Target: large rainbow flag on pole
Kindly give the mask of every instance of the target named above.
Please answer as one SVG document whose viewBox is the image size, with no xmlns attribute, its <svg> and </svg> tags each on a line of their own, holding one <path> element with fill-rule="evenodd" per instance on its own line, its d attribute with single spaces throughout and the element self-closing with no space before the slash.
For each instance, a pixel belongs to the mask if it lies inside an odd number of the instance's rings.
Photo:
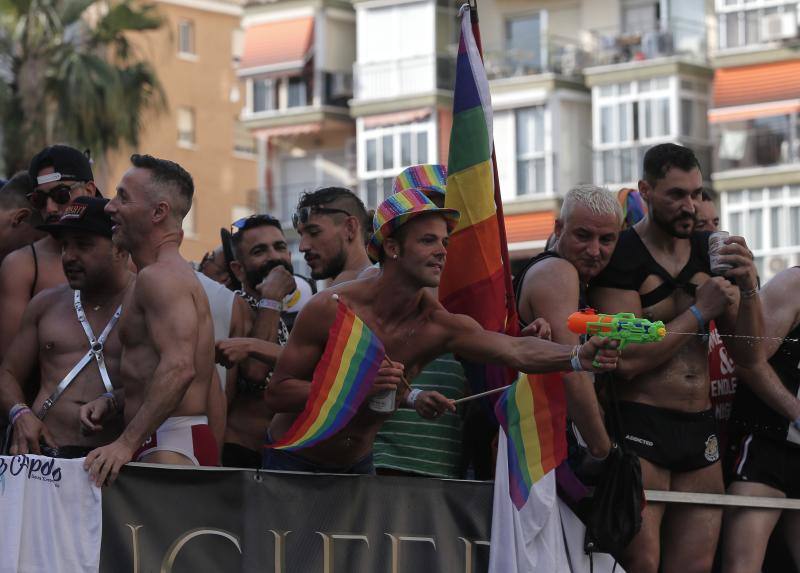
<svg viewBox="0 0 800 573">
<path fill-rule="evenodd" d="M 507 390 L 503 392 L 495 407 L 495 412 L 507 438 L 507 458 L 510 496 L 518 510 L 524 506 L 529 496 L 532 485 L 560 464 L 566 458 L 566 403 L 563 382 L 559 373 L 520 375 L 519 379 Z"/>
<path fill-rule="evenodd" d="M 291 451 L 309 447 L 331 437 L 349 423 L 363 402 L 385 356 L 383 344 L 365 324 L 345 305 L 339 300 L 335 322 L 330 329 L 323 355 L 314 371 L 311 391 L 305 407 L 283 438 L 265 447 Z"/>
<path fill-rule="evenodd" d="M 458 52 L 453 109 L 453 124 L 450 139 L 445 207 L 459 210 L 462 218 L 450 238 L 448 257 L 439 290 L 439 299 L 450 312 L 469 315 L 489 331 L 518 334 L 518 323 L 512 285 L 493 141 L 492 112 L 488 81 L 482 59 L 476 11 L 465 4 L 460 10 L 461 32 Z M 503 367 L 478 365 L 464 362 L 465 368 L 473 394 L 510 384 L 517 374 Z"/>
</svg>

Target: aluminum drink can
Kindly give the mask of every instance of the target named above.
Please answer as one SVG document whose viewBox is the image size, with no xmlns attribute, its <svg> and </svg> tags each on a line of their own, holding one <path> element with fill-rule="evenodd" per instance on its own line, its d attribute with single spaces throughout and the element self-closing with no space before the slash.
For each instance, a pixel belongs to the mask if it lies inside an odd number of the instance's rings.
<svg viewBox="0 0 800 573">
<path fill-rule="evenodd" d="M 396 389 L 388 389 L 377 394 L 372 397 L 369 402 L 369 407 L 372 411 L 383 413 L 392 412 L 395 410 L 396 402 Z"/>
<path fill-rule="evenodd" d="M 708 241 L 709 241 L 709 248 L 710 270 L 713 275 L 722 275 L 734 267 L 729 263 L 723 263 L 719 262 L 720 255 L 719 250 L 725 245 L 724 241 L 731 236 L 729 233 L 724 231 L 717 231 L 710 234 Z"/>
</svg>

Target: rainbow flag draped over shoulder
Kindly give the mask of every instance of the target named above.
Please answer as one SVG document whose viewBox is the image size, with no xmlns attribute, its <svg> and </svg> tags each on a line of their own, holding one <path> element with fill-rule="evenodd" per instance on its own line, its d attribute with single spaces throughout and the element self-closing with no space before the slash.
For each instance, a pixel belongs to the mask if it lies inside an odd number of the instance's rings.
<svg viewBox="0 0 800 573">
<path fill-rule="evenodd" d="M 450 238 L 448 258 L 439 289 L 439 299 L 450 312 L 469 315 L 490 331 L 518 334 L 518 324 L 508 261 L 508 255 L 493 148 L 492 113 L 488 82 L 480 51 L 480 38 L 476 18 L 472 18 L 469 6 L 461 7 L 461 34 L 458 53 L 453 108 L 453 123 L 450 139 L 445 206 L 459 210 L 462 218 Z M 473 394 L 510 384 L 517 373 L 502 367 L 478 365 L 465 362 L 464 366 Z"/>
<path fill-rule="evenodd" d="M 524 506 L 529 496 L 532 485 L 557 466 L 565 459 L 567 451 L 566 438 L 566 402 L 563 382 L 559 373 L 543 374 L 521 374 L 517 381 L 501 395 L 495 407 L 496 415 L 505 432 L 507 440 L 509 488 L 512 501 L 518 510 Z"/>
<path fill-rule="evenodd" d="M 385 354 L 383 344 L 365 324 L 345 305 L 339 300 L 335 322 L 329 330 L 328 338 L 322 357 L 314 370 L 311 392 L 302 412 L 282 439 L 265 447 L 291 451 L 309 447 L 329 438 L 346 426 L 356 413 L 368 393 Z"/>
</svg>

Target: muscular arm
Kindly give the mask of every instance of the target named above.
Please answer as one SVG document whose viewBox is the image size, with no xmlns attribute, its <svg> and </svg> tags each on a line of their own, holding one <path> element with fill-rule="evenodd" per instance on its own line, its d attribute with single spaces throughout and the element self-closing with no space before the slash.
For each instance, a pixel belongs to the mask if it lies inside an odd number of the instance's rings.
<svg viewBox="0 0 800 573">
<path fill-rule="evenodd" d="M 5 258 L 0 266 L 0 360 L 3 359 L 13 340 L 20 326 L 24 312 L 30 300 L 30 287 L 33 280 L 33 267 L 28 252 L 18 250 L 10 254 Z"/>
<path fill-rule="evenodd" d="M 782 272 L 771 280 L 762 291 L 763 307 L 766 312 L 765 323 L 765 334 L 768 338 L 765 342 L 765 355 L 760 357 L 758 362 L 747 366 L 742 366 L 737 362 L 737 375 L 751 387 L 752 391 L 771 408 L 788 419 L 794 420 L 800 417 L 800 400 L 787 390 L 767 361 L 778 349 L 781 343 L 779 339 L 785 337 L 800 321 L 800 305 L 797 298 L 800 287 L 800 269 L 793 268 Z"/>
<path fill-rule="evenodd" d="M 44 293 L 34 299 L 24 312 L 20 329 L 11 345 L 0 370 L 0 416 L 4 416 L 14 404 L 26 402 L 20 382 L 26 380 L 36 366 L 38 354 L 38 322 L 44 307 L 42 302 L 47 300 L 48 294 Z M 44 425 L 32 411 L 18 417 L 14 425 L 14 438 L 10 454 L 15 455 L 29 452 L 40 453 L 39 443 L 42 438 L 52 447 L 57 444 Z"/>
<path fill-rule="evenodd" d="M 3 361 L 0 370 L 0 416 L 4 416 L 14 404 L 25 402 L 22 385 L 32 373 L 37 363 L 38 351 L 38 322 L 41 308 L 41 304 L 30 304 L 22 316 L 22 321 Z"/>
<path fill-rule="evenodd" d="M 323 354 L 329 330 L 335 319 L 336 305 L 329 294 L 323 293 L 312 298 L 298 315 L 288 342 L 279 356 L 272 379 L 265 392 L 266 406 L 274 412 L 292 412 L 297 413 L 302 411 L 310 393 L 313 371 Z"/>
<path fill-rule="evenodd" d="M 504 365 L 525 373 L 539 373 L 571 370 L 570 359 L 573 347 L 533 337 L 521 337 L 517 338 L 485 330 L 473 319 L 464 315 L 457 315 L 441 311 L 435 319 L 439 326 L 443 328 L 443 349 L 440 353 L 451 352 L 459 356 L 467 356 L 474 362 Z M 598 351 L 596 358 L 602 365 L 599 370 L 612 370 L 616 363 L 616 351 L 612 350 L 599 351 L 601 347 L 608 347 L 610 341 L 600 341 L 594 336 L 587 344 L 583 345 L 580 356 L 582 367 L 587 370 L 596 369 L 591 365 Z"/>
<path fill-rule="evenodd" d="M 626 346 L 620 358 L 617 371 L 623 378 L 631 379 L 658 366 L 667 362 L 685 345 L 691 341 L 692 337 L 680 334 L 671 334 L 672 332 L 691 333 L 699 333 L 699 325 L 697 320 L 688 308 L 666 324 L 667 335 L 660 341 L 656 343 L 640 344 L 633 344 Z M 624 312 L 632 313 L 638 317 L 643 314 L 638 292 L 631 290 L 626 290 L 601 287 L 590 290 L 589 294 L 591 303 L 600 313 L 613 314 Z"/>
<path fill-rule="evenodd" d="M 186 289 L 181 277 L 165 273 L 159 274 L 143 271 L 137 278 L 135 303 L 143 310 L 148 334 L 159 359 L 142 405 L 118 439 L 134 451 L 160 425 L 179 404 L 195 377 L 195 355 L 197 350 L 198 322 L 196 307 L 191 293 Z"/>
<path fill-rule="evenodd" d="M 541 317 L 551 323 L 552 341 L 572 347 L 579 343 L 579 336 L 567 328 L 567 317 L 579 307 L 580 283 L 577 271 L 570 263 L 562 259 L 553 258 L 541 262 L 528 271 L 524 281 L 519 303 L 521 316 L 526 322 L 530 322 L 536 318 Z M 606 430 L 594 386 L 594 379 L 591 374 L 572 372 L 562 374 L 567 402 L 568 411 L 588 445 L 592 455 L 596 457 L 605 457 L 611 446 L 611 441 Z"/>
</svg>

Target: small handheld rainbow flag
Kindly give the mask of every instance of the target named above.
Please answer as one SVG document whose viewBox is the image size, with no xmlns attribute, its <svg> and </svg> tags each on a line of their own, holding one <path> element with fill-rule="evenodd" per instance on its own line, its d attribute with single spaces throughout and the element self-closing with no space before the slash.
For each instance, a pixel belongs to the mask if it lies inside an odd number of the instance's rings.
<svg viewBox="0 0 800 573">
<path fill-rule="evenodd" d="M 509 487 L 512 500 L 518 511 L 524 506 L 528 498 L 532 485 L 564 460 L 567 452 L 566 441 L 566 403 L 563 382 L 559 373 L 543 374 L 522 374 L 512 386 L 502 394 L 495 407 L 495 413 L 507 436 Z"/>
<path fill-rule="evenodd" d="M 365 324 L 345 305 L 339 300 L 336 319 L 329 331 L 328 338 L 322 357 L 314 370 L 311 392 L 304 409 L 283 438 L 264 447 L 291 451 L 309 447 L 329 438 L 341 430 L 355 415 L 370 389 L 385 354 L 383 344 Z"/>
</svg>

